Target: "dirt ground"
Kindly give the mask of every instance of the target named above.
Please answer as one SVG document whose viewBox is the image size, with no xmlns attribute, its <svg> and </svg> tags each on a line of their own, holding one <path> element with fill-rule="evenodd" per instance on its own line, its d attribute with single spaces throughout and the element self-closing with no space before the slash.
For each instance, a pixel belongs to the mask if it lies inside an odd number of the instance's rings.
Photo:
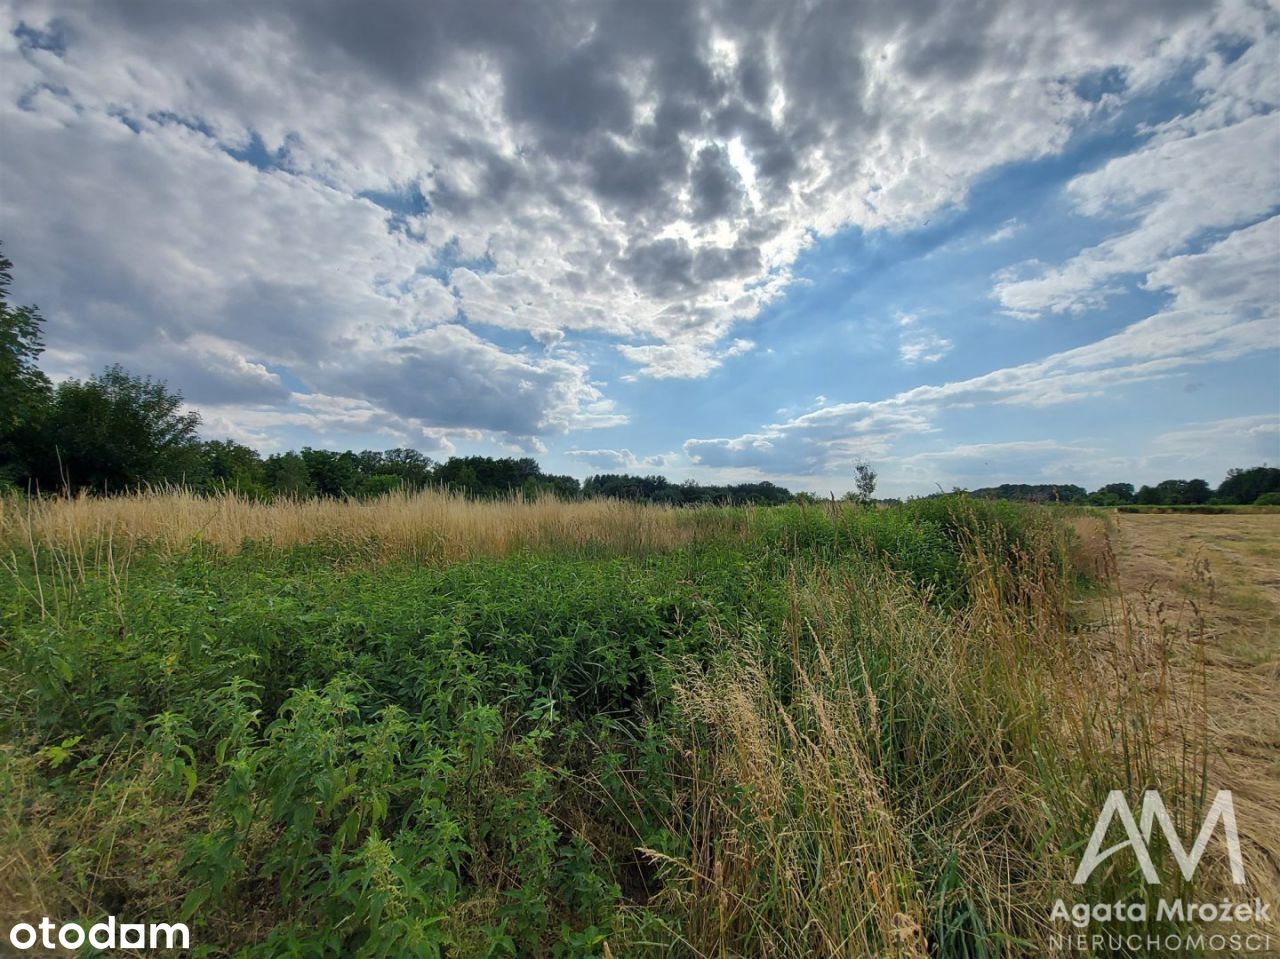
<svg viewBox="0 0 1280 959">
<path fill-rule="evenodd" d="M 1256 890 L 1280 909 L 1280 537 L 1280 514 L 1214 515 L 1186 514 L 1115 514 L 1110 531 L 1121 593 L 1134 620 L 1167 636 L 1172 682 L 1190 696 L 1201 689 L 1210 742 L 1209 777 L 1211 790 L 1231 788 L 1245 851 L 1246 871 Z"/>
</svg>

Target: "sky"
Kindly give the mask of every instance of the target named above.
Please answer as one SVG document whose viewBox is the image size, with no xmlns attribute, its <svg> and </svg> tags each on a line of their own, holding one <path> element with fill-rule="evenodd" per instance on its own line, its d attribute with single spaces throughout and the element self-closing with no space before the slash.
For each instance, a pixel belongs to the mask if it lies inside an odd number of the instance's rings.
<svg viewBox="0 0 1280 959">
<path fill-rule="evenodd" d="M 883 496 L 1010 482 L 1100 484 L 1203 477 L 1216 486 L 1228 468 L 1280 462 L 1280 9 L 1269 3 L 885 0 L 843 2 L 392 0 L 177 4 L 164 0 L 33 3 L 0 1 L 0 245 L 15 265 L 14 298 L 38 304 L 46 318 L 44 367 L 55 379 L 90 376 L 112 362 L 167 380 L 203 415 L 202 433 L 261 449 L 414 447 L 429 455 L 534 455 L 550 473 L 634 472 L 719 483 L 766 480 L 823 494 L 851 489 L 855 462 L 877 467 Z"/>
</svg>

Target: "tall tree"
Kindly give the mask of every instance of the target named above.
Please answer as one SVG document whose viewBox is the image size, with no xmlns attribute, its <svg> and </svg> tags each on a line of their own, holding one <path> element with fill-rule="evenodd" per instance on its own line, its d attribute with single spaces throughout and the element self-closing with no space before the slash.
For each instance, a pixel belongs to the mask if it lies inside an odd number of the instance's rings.
<svg viewBox="0 0 1280 959">
<path fill-rule="evenodd" d="M 1132 483 L 1111 483 L 1103 486 L 1089 495 L 1088 499 L 1091 504 L 1101 506 L 1110 506 L 1133 503 L 1136 494 Z"/>
<path fill-rule="evenodd" d="M 854 466 L 855 478 L 855 488 L 858 501 L 864 504 L 871 504 L 876 489 L 878 474 L 866 461 L 860 461 Z"/>
<path fill-rule="evenodd" d="M 267 484 L 273 492 L 288 497 L 307 497 L 313 493 L 308 468 L 302 456 L 296 452 L 291 451 L 281 454 L 271 454 L 264 463 L 264 473 Z"/>
<path fill-rule="evenodd" d="M 319 495 L 338 498 L 357 495 L 360 485 L 359 457 L 350 451 L 342 452 L 304 447 L 301 452 L 301 456 L 306 465 L 312 490 Z"/>
<path fill-rule="evenodd" d="M 420 452 L 409 448 L 397 448 L 382 452 L 366 451 L 359 454 L 361 473 L 367 475 L 390 476 L 399 479 L 400 485 L 410 488 L 421 488 L 430 484 L 432 479 L 432 461 Z"/>
<path fill-rule="evenodd" d="M 201 475 L 195 478 L 202 487 L 212 489 L 229 489 L 256 495 L 265 492 L 263 485 L 264 477 L 262 460 L 256 450 L 227 438 L 227 440 L 208 440 L 200 444 Z"/>
<path fill-rule="evenodd" d="M 183 412 L 183 395 L 160 381 L 131 374 L 117 364 L 86 381 L 70 380 L 61 383 L 54 392 L 41 437 L 37 475 L 45 489 L 65 485 L 73 489 L 86 487 L 101 491 L 118 491 L 148 484 L 184 482 L 200 469 L 200 449 L 196 433 L 201 417 L 194 411 Z"/>
<path fill-rule="evenodd" d="M 1247 469 L 1236 468 L 1229 470 L 1226 477 L 1218 489 L 1217 494 L 1219 498 L 1228 503 L 1241 504 L 1250 504 L 1255 502 L 1259 496 L 1280 491 L 1280 468 L 1264 466 Z"/>
<path fill-rule="evenodd" d="M 9 290 L 12 283 L 12 262 L 0 253 L 0 432 L 8 433 L 33 415 L 34 410 L 47 401 L 50 390 L 49 380 L 36 364 L 43 349 L 41 330 L 43 318 L 35 306 L 12 306 L 9 302 Z"/>
<path fill-rule="evenodd" d="M 12 281 L 12 262 L 0 253 L 0 482 L 16 480 L 27 473 L 27 460 L 51 393 L 50 381 L 36 364 L 43 349 L 41 330 L 43 318 L 35 306 L 12 306 L 9 301 L 9 291 Z"/>
</svg>

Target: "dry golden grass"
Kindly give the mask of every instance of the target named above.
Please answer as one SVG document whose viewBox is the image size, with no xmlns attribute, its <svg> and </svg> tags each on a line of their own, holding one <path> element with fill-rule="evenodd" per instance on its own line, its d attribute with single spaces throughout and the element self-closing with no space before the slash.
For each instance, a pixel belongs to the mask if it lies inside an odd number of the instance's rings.
<svg viewBox="0 0 1280 959">
<path fill-rule="evenodd" d="M 1057 686 L 1050 677 L 1078 664 L 1063 618 L 1053 613 L 1064 585 L 1047 576 L 1011 584 L 991 557 L 974 553 L 976 607 L 959 616 L 936 609 L 894 576 L 868 566 L 814 571 L 791 578 L 793 609 L 786 637 L 726 636 L 732 655 L 709 671 L 689 662 L 675 693 L 680 712 L 690 724 L 672 746 L 688 757 L 687 790 L 676 805 L 695 810 L 687 829 L 691 855 L 677 860 L 649 850 L 667 880 L 660 899 L 681 914 L 680 938 L 693 955 L 792 957 L 880 956 L 913 959 L 931 954 L 924 931 L 949 940 L 943 951 L 952 954 L 973 934 L 970 909 L 1040 942 L 1048 933 L 1046 901 L 1067 887 L 1067 860 L 1029 852 L 1062 812 L 1062 800 L 1123 773 L 1113 730 L 1088 724 L 1082 715 L 1098 703 L 1096 682 Z M 1061 756 L 1087 739 L 1089 748 L 1035 780 L 1033 755 Z M 775 652 L 784 642 L 791 652 L 780 668 Z"/>
<path fill-rule="evenodd" d="M 691 751 L 687 803 L 696 811 L 689 825 L 691 856 L 678 861 L 647 850 L 670 877 L 662 896 L 685 916 L 681 939 L 699 956 L 735 956 L 744 944 L 761 957 L 876 955 L 920 959 L 928 955 L 924 896 L 891 785 L 881 775 L 879 706 L 867 671 L 858 667 L 845 604 L 872 600 L 877 606 L 861 612 L 902 626 L 922 610 L 916 599 L 885 579 L 841 578 L 839 582 L 817 581 L 796 585 L 797 619 L 792 626 L 809 634 L 792 645 L 793 696 L 783 698 L 768 670 L 766 649 L 746 638 L 727 639 L 737 653 L 725 667 L 705 674 L 691 663 L 676 695 L 679 708 L 690 724 L 680 745 Z"/>
<path fill-rule="evenodd" d="M 205 497 L 182 490 L 160 490 L 110 498 L 92 497 L 0 500 L 0 540 L 81 556 L 112 551 L 123 557 L 140 544 L 163 555 L 183 551 L 200 542 L 233 554 L 247 541 L 283 547 L 317 543 L 338 544 L 363 558 L 408 559 L 431 563 L 449 563 L 477 557 L 501 557 L 522 549 L 571 551 L 595 548 L 627 555 L 674 548 L 692 541 L 706 525 L 709 514 L 612 500 L 565 502 L 550 497 L 536 500 L 471 501 L 460 495 L 437 490 L 388 494 L 372 500 L 279 500 L 262 503 L 231 492 Z"/>
<path fill-rule="evenodd" d="M 1047 950 L 1048 901 L 1072 894 L 1069 879 L 1077 857 L 1060 853 L 1069 837 L 1087 835 L 1107 790 L 1133 784 L 1160 789 L 1172 806 L 1191 811 L 1204 802 L 1205 692 L 1174 673 L 1169 658 L 1198 634 L 1191 621 L 1138 617 L 1120 589 L 1104 524 L 1089 516 L 1070 547 L 1069 568 L 1091 572 L 1111 599 L 1097 633 L 1083 633 L 1066 613 L 1069 588 L 1047 542 L 1029 554 L 970 543 L 973 606 L 958 615 L 936 610 L 891 577 L 872 569 L 820 570 L 792 580 L 793 618 L 786 637 L 725 637 L 733 656 L 709 671 L 690 663 L 675 694 L 689 726 L 674 745 L 688 756 L 687 792 L 678 804 L 696 810 L 688 829 L 690 856 L 678 860 L 650 852 L 668 880 L 660 898 L 683 915 L 682 940 L 696 956 L 912 956 L 965 949 L 967 905 Z M 1253 846 L 1249 866 L 1255 892 L 1273 898 L 1261 836 L 1241 825 Z M 1097 894 L 1126 900 L 1142 893 L 1120 873 Z M 789 680 L 779 681 L 776 649 L 786 642 Z M 908 731 L 891 754 L 884 749 L 903 730 Z M 1270 812 L 1255 821 L 1269 829 Z"/>
</svg>

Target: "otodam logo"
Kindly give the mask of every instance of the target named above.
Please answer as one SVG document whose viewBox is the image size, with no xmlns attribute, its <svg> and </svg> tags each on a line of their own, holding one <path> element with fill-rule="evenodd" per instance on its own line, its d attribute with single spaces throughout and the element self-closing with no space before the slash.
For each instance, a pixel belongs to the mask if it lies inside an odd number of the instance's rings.
<svg viewBox="0 0 1280 959">
<path fill-rule="evenodd" d="M 1150 790 L 1143 794 L 1140 819 L 1136 821 L 1122 791 L 1113 789 L 1108 795 L 1073 880 L 1076 885 L 1084 884 L 1097 866 L 1120 850 L 1131 846 L 1147 884 L 1157 884 L 1161 882 L 1152 860 L 1149 846 L 1154 827 L 1158 823 L 1184 879 L 1191 879 L 1219 822 L 1225 835 L 1232 882 L 1238 885 L 1246 883 L 1231 790 L 1219 790 L 1189 851 L 1184 847 L 1166 807 L 1158 791 Z M 1106 849 L 1102 848 L 1113 820 L 1118 818 L 1128 838 Z"/>
</svg>

